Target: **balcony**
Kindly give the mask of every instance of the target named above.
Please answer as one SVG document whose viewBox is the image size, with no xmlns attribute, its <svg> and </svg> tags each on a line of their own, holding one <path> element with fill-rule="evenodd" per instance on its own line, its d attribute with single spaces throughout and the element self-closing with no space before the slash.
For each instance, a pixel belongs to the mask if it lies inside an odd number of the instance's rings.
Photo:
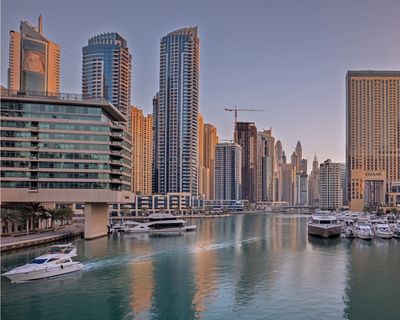
<svg viewBox="0 0 400 320">
<path fill-rule="evenodd" d="M 112 138 L 115 138 L 121 140 L 123 139 L 123 134 L 119 132 L 111 132 L 110 134 Z"/>
</svg>

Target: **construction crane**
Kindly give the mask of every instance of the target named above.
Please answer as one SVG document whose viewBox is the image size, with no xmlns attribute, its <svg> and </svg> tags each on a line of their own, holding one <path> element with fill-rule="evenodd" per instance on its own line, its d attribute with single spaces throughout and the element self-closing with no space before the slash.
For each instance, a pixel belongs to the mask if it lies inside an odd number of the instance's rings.
<svg viewBox="0 0 400 320">
<path fill-rule="evenodd" d="M 238 115 L 238 111 L 241 112 L 263 112 L 266 110 L 262 109 L 258 109 L 244 108 L 240 108 L 237 106 L 235 106 L 231 108 L 225 108 L 225 111 L 232 112 L 234 112 L 235 122 L 235 127 L 236 127 Z"/>
<path fill-rule="evenodd" d="M 234 140 L 236 143 L 237 139 L 237 124 L 238 112 L 263 112 L 266 110 L 262 109 L 243 108 L 239 108 L 238 106 L 234 106 L 231 108 L 225 108 L 225 111 L 232 112 L 234 112 L 235 121 L 234 126 Z"/>
</svg>

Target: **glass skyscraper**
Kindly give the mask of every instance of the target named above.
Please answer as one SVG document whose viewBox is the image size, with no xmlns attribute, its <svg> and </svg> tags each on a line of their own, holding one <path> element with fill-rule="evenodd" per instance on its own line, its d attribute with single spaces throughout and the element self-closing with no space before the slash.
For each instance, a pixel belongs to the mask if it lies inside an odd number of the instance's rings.
<svg viewBox="0 0 400 320">
<path fill-rule="evenodd" d="M 132 57 L 127 46 L 127 41 L 117 33 L 102 33 L 89 39 L 88 44 L 82 49 L 83 57 L 82 80 L 82 93 L 85 98 L 104 98 L 110 102 L 126 116 L 130 117 L 131 77 L 131 65 Z"/>
<path fill-rule="evenodd" d="M 198 99 L 199 85 L 199 40 L 197 32 L 197 27 L 181 29 L 170 33 L 161 39 L 160 44 L 160 85 L 158 106 L 154 115 L 154 120 L 158 127 L 155 143 L 157 150 L 156 170 L 158 174 L 158 192 L 165 194 L 169 192 L 190 192 L 194 197 L 198 195 L 197 140 L 198 131 L 197 124 L 199 103 Z"/>
</svg>

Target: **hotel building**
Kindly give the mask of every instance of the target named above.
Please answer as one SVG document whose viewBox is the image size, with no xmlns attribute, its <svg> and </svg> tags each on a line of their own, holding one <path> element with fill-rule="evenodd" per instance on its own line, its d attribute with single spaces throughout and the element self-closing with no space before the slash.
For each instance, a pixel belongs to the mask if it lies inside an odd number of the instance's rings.
<svg viewBox="0 0 400 320">
<path fill-rule="evenodd" d="M 10 30 L 9 58 L 8 81 L 8 89 L 15 91 L 27 92 L 38 94 L 46 93 L 47 95 L 59 93 L 60 85 L 60 49 L 58 45 L 43 36 L 42 16 L 40 16 L 37 29 L 25 21 L 20 23 L 20 32 Z"/>
<path fill-rule="evenodd" d="M 261 132 L 258 132 L 257 137 L 257 189 L 258 192 L 257 199 L 258 202 L 274 202 L 274 191 L 273 193 L 274 185 L 274 179 L 275 147 L 275 139 L 272 135 L 272 129 L 268 130 L 265 130 Z"/>
<path fill-rule="evenodd" d="M 131 83 L 131 68 L 132 58 L 126 40 L 117 33 L 110 32 L 97 35 L 89 39 L 87 46 L 83 47 L 82 52 L 83 56 L 82 77 L 82 93 L 85 98 L 89 98 L 104 99 L 111 102 L 125 117 L 130 117 Z"/>
<path fill-rule="evenodd" d="M 171 192 L 189 192 L 194 196 L 198 196 L 198 127 L 199 91 L 199 76 L 200 46 L 197 27 L 175 30 L 160 40 L 160 82 L 158 108 L 153 120 L 158 124 L 158 130 L 155 142 L 157 147 L 158 185 L 158 193 L 165 194 Z"/>
<path fill-rule="evenodd" d="M 365 206 L 373 207 L 382 206 L 400 206 L 400 193 L 391 191 L 398 189 L 394 188 L 400 181 L 400 71 L 348 71 L 346 81 L 346 160 L 349 206 L 352 211 L 362 211 Z"/>
</svg>

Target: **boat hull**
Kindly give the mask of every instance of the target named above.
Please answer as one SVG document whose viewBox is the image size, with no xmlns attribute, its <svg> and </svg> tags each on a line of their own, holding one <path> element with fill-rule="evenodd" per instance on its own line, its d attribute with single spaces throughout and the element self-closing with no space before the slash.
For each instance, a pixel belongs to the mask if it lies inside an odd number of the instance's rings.
<svg viewBox="0 0 400 320">
<path fill-rule="evenodd" d="M 391 239 L 393 237 L 393 233 L 386 233 L 378 232 L 378 230 L 375 234 L 376 237 L 384 239 Z"/>
<path fill-rule="evenodd" d="M 339 224 L 331 225 L 325 225 L 317 224 L 319 225 L 313 224 L 308 224 L 308 234 L 314 236 L 322 237 L 324 238 L 337 237 L 341 234 L 342 228 L 343 227 Z"/>
<path fill-rule="evenodd" d="M 372 240 L 373 238 L 373 234 L 367 234 L 358 232 L 357 234 L 357 238 L 364 240 Z"/>
<path fill-rule="evenodd" d="M 74 263 L 59 265 L 61 266 L 53 266 L 42 269 L 25 272 L 21 271 L 22 272 L 8 272 L 3 275 L 12 281 L 10 282 L 17 283 L 31 281 L 36 280 L 58 276 L 74 272 L 83 271 L 83 265 L 78 262 L 72 262 Z"/>
</svg>

